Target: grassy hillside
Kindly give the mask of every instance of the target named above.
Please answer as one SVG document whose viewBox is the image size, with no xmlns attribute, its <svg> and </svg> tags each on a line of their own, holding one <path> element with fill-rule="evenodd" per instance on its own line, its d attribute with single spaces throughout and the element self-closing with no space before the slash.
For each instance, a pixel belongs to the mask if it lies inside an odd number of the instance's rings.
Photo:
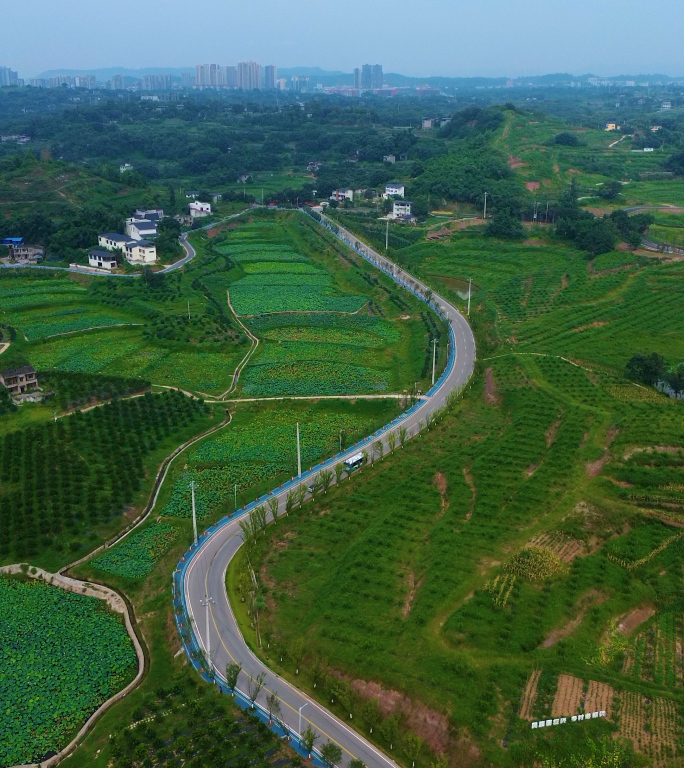
<svg viewBox="0 0 684 768">
<path fill-rule="evenodd" d="M 468 396 L 433 430 L 271 529 L 249 560 L 261 577 L 268 613 L 262 630 L 270 639 L 269 663 L 287 675 L 294 675 L 287 649 L 303 641 L 306 652 L 298 682 L 344 717 L 347 711 L 367 734 L 372 722 L 368 701 L 379 699 L 373 738 L 403 761 L 411 760 L 411 743 L 396 736 L 407 728 L 426 740 L 419 764 L 446 747 L 455 765 L 530 765 L 533 754 L 563 755 L 585 766 L 587 741 L 613 733 L 661 765 L 678 752 L 684 670 L 671 653 L 680 636 L 683 494 L 676 477 L 682 466 L 683 417 L 679 403 L 623 379 L 624 364 L 634 351 L 654 349 L 678 361 L 684 354 L 679 325 L 680 265 L 660 265 L 619 253 L 598 257 L 591 273 L 583 256 L 564 247 L 509 246 L 465 236 L 443 245 L 420 245 L 404 251 L 406 261 L 435 283 L 472 276 L 477 286 L 472 316 L 479 343 L 479 368 Z M 530 729 L 530 720 L 606 709 L 608 718 L 572 726 L 554 738 Z M 242 563 L 238 558 L 228 574 L 235 610 L 243 610 L 239 595 Z M 246 621 L 243 630 L 256 643 Z"/>
</svg>

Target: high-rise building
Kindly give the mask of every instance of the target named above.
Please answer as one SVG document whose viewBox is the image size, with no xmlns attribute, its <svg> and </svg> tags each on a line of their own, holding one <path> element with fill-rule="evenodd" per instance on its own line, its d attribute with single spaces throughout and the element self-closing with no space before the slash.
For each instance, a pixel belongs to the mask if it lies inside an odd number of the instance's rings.
<svg viewBox="0 0 684 768">
<path fill-rule="evenodd" d="M 220 67 L 219 76 L 219 86 L 226 88 L 237 88 L 237 69 L 233 66 Z"/>
<path fill-rule="evenodd" d="M 207 64 L 208 76 L 208 82 L 207 84 L 211 87 L 218 87 L 219 83 L 219 75 L 220 69 L 219 65 L 215 64 Z"/>
<path fill-rule="evenodd" d="M 93 75 L 76 75 L 74 78 L 74 87 L 79 88 L 95 89 L 97 86 L 96 77 Z"/>
<path fill-rule="evenodd" d="M 251 61 L 249 62 L 240 62 L 238 65 L 238 87 L 246 91 L 261 89 L 262 85 L 262 69 L 260 64 Z"/>
<path fill-rule="evenodd" d="M 172 86 L 171 76 L 167 74 L 162 75 L 147 75 L 143 77 L 143 82 L 142 86 L 143 90 L 158 91 L 164 91 L 171 90 Z"/>
<path fill-rule="evenodd" d="M 115 75 L 112 79 L 112 86 L 114 90 L 123 90 L 125 87 L 124 80 L 124 76 L 120 75 Z"/>
<path fill-rule="evenodd" d="M 208 83 L 207 65 L 196 65 L 195 70 L 195 87 L 205 87 Z"/>
<path fill-rule="evenodd" d="M 47 88 L 49 84 L 47 80 L 42 78 L 37 79 L 31 79 L 30 84 L 32 87 Z"/>
<path fill-rule="evenodd" d="M 73 84 L 73 78 L 67 75 L 56 75 L 58 76 L 51 77 L 49 82 L 51 88 L 60 87 L 71 87 Z"/>
<path fill-rule="evenodd" d="M 309 77 L 297 76 L 292 76 L 291 81 L 291 90 L 297 92 L 308 92 L 310 83 Z"/>
<path fill-rule="evenodd" d="M 277 75 L 277 67 L 273 65 L 267 65 L 264 70 L 264 85 L 265 89 L 271 90 L 276 88 Z"/>
<path fill-rule="evenodd" d="M 0 67 L 0 87 L 3 87 L 17 85 L 19 80 L 17 72 L 12 70 L 8 67 Z"/>
<path fill-rule="evenodd" d="M 364 64 L 360 71 L 360 77 L 357 79 L 357 73 L 360 70 L 355 70 L 355 88 L 363 90 L 372 90 L 382 88 L 384 79 L 382 65 L 378 64 L 372 65 L 368 64 Z"/>
<path fill-rule="evenodd" d="M 361 69 L 359 68 L 355 68 L 354 71 L 354 88 L 358 90 L 362 89 L 361 88 Z"/>
<path fill-rule="evenodd" d="M 372 87 L 372 66 L 369 64 L 364 64 L 361 69 L 361 83 L 360 88 L 363 90 L 370 90 Z"/>
<path fill-rule="evenodd" d="M 183 72 L 181 75 L 181 88 L 188 89 L 193 87 L 195 80 L 194 76 L 188 72 Z"/>
</svg>

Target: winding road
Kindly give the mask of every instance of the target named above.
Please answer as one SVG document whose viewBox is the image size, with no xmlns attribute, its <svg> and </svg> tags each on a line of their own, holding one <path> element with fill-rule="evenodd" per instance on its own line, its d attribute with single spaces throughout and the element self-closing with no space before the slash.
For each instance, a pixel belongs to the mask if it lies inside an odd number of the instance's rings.
<svg viewBox="0 0 684 768">
<path fill-rule="evenodd" d="M 284 513 L 287 492 L 303 483 L 309 484 L 317 473 L 335 465 L 366 448 L 370 453 L 375 442 L 381 439 L 387 451 L 389 434 L 398 435 L 400 429 L 406 429 L 406 437 L 412 437 L 425 426 L 426 418 L 447 404 L 450 394 L 461 390 L 467 383 L 474 369 L 476 349 L 474 336 L 468 323 L 455 307 L 428 287 L 358 240 L 353 234 L 322 217 L 320 223 L 372 264 L 388 274 L 400 285 L 430 304 L 447 324 L 450 336 L 448 362 L 445 372 L 424 398 L 390 424 L 349 449 L 249 505 L 234 518 L 226 517 L 200 537 L 198 545 L 187 552 L 174 575 L 174 591 L 177 607 L 182 606 L 191 618 L 193 637 L 191 649 L 198 645 L 210 659 L 217 681 L 222 684 L 227 664 L 238 663 L 243 667 L 238 683 L 238 696 L 244 705 L 250 680 L 265 674 L 264 688 L 255 701 L 264 708 L 268 692 L 276 692 L 279 697 L 283 723 L 296 742 L 300 732 L 310 726 L 319 734 L 318 749 L 329 740 L 337 743 L 343 751 L 342 765 L 357 757 L 369 768 L 387 768 L 396 764 L 358 733 L 315 701 L 266 667 L 249 649 L 239 630 L 226 593 L 225 577 L 228 566 L 242 544 L 239 520 L 260 504 L 274 498 L 278 500 L 280 513 Z"/>
</svg>

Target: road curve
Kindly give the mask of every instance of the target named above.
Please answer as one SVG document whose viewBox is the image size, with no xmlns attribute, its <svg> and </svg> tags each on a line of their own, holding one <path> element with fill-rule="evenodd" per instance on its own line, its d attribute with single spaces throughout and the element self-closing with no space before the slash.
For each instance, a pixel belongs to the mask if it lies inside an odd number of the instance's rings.
<svg viewBox="0 0 684 768">
<path fill-rule="evenodd" d="M 331 467 L 365 448 L 370 452 L 372 444 L 380 439 L 388 449 L 388 435 L 405 427 L 409 438 L 421 430 L 430 414 L 446 405 L 450 394 L 464 388 L 473 371 L 475 360 L 475 340 L 468 323 L 453 305 L 387 259 L 360 242 L 353 234 L 322 217 L 320 223 L 330 229 L 340 239 L 404 287 L 431 304 L 447 323 L 450 337 L 447 369 L 426 396 L 389 425 L 329 461 L 321 463 L 292 483 L 288 483 L 249 505 L 238 516 L 225 518 L 202 535 L 196 548 L 192 546 L 180 563 L 174 575 L 174 591 L 177 621 L 186 613 L 190 618 L 192 638 L 185 651 L 199 650 L 209 655 L 216 679 L 221 685 L 227 664 L 237 662 L 243 669 L 238 682 L 239 698 L 245 703 L 249 681 L 262 673 L 266 675 L 264 688 L 256 700 L 264 708 L 268 692 L 277 692 L 282 710 L 282 719 L 292 737 L 297 741 L 301 707 L 301 731 L 310 725 L 319 735 L 318 748 L 331 739 L 342 748 L 344 765 L 354 758 L 360 759 L 369 768 L 388 768 L 397 764 L 341 720 L 265 666 L 249 649 L 239 630 L 226 593 L 225 576 L 228 565 L 242 544 L 238 520 L 259 504 L 276 497 L 281 513 L 285 513 L 285 499 L 288 491 L 302 483 L 309 483 L 321 469 Z"/>
</svg>

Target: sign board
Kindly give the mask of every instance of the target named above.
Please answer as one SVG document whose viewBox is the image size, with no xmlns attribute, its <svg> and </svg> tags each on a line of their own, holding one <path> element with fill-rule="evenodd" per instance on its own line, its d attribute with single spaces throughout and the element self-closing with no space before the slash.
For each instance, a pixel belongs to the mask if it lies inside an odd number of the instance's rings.
<svg viewBox="0 0 684 768">
<path fill-rule="evenodd" d="M 567 723 L 569 717 L 561 717 L 559 718 L 553 718 L 532 722 L 531 727 L 532 729 L 536 729 L 554 726 Z M 580 722 L 591 719 L 604 718 L 606 717 L 606 711 L 604 710 L 574 715 L 569 718 L 571 722 Z"/>
</svg>

